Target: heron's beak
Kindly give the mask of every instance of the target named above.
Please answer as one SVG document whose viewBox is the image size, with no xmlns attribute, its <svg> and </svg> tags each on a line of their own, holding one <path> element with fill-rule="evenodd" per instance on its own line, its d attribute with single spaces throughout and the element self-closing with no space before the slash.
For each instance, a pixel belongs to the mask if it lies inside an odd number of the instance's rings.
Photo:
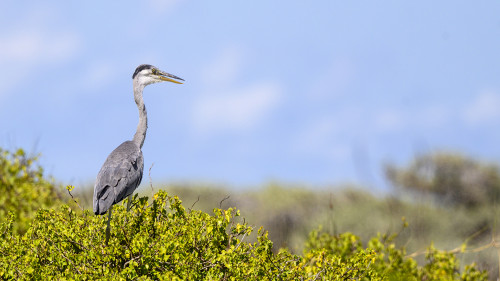
<svg viewBox="0 0 500 281">
<path fill-rule="evenodd" d="M 183 84 L 183 83 L 177 80 L 179 80 L 183 81 L 185 80 L 181 78 L 176 76 L 162 71 L 158 71 L 158 78 L 161 80 L 175 83 L 179 84 Z M 173 79 L 178 79 L 176 80 L 175 80 Z"/>
</svg>

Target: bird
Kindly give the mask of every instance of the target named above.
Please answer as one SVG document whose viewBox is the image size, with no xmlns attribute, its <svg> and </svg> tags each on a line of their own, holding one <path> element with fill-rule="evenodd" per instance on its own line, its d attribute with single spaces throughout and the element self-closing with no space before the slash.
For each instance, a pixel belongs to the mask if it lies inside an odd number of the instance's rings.
<svg viewBox="0 0 500 281">
<path fill-rule="evenodd" d="M 183 84 L 184 79 L 160 70 L 156 67 L 148 64 L 141 64 L 135 70 L 132 76 L 134 99 L 139 111 L 139 121 L 136 132 L 131 140 L 125 141 L 109 154 L 97 176 L 94 188 L 93 199 L 93 210 L 96 215 L 104 215 L 109 209 L 109 214 L 106 243 L 109 238 L 109 226 L 111 218 L 111 210 L 112 206 L 129 197 L 127 211 L 130 207 L 130 203 L 132 195 L 141 182 L 144 168 L 144 158 L 141 150 L 145 140 L 147 128 L 147 113 L 143 98 L 143 90 L 148 85 L 161 82 L 171 82 L 179 84 Z"/>
</svg>

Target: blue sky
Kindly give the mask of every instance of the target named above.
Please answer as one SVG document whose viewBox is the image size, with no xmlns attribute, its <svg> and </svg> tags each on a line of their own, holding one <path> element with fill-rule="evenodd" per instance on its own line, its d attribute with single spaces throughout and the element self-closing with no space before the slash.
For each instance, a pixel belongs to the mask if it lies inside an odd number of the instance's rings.
<svg viewBox="0 0 500 281">
<path fill-rule="evenodd" d="M 381 168 L 384 162 L 407 163 L 415 154 L 443 150 L 458 151 L 477 158 L 498 162 L 500 157 L 500 4 L 496 1 L 374 1 L 361 3 L 352 1 L 149 1 L 94 1 L 1 1 L 0 10 L 0 147 L 11 149 L 20 147 L 41 153 L 46 171 L 65 184 L 79 184 L 92 182 L 108 154 L 123 141 L 133 138 L 139 114 L 133 101 L 131 75 L 138 64 L 149 63 L 185 79 L 186 85 L 158 84 L 145 88 L 145 100 L 149 116 L 149 130 L 143 150 L 146 170 L 154 163 L 151 175 L 154 182 L 175 181 L 201 181 L 243 186 L 257 185 L 271 180 L 318 185 L 353 182 L 377 189 L 386 189 Z"/>
</svg>

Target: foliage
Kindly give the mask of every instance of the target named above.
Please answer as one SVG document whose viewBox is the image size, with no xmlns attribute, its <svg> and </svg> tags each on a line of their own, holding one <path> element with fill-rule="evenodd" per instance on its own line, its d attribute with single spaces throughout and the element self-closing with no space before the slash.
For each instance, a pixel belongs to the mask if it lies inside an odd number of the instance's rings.
<svg viewBox="0 0 500 281">
<path fill-rule="evenodd" d="M 231 190 L 213 186 L 207 187 L 201 185 L 170 185 L 165 188 L 169 193 L 178 195 L 187 205 L 209 213 L 215 207 L 223 207 L 236 206 L 247 221 L 254 225 L 262 226 L 269 231 L 269 238 L 273 241 L 275 253 L 281 248 L 286 248 L 295 254 L 302 254 L 306 238 L 311 231 L 322 225 L 324 230 L 335 235 L 346 232 L 355 233 L 365 246 L 377 233 L 388 234 L 400 231 L 401 218 L 405 217 L 409 225 L 392 241 L 397 247 L 404 246 L 408 253 L 422 252 L 432 241 L 437 249 L 454 250 L 466 241 L 467 247 L 466 252 L 458 252 L 462 265 L 475 262 L 480 269 L 488 271 L 492 280 L 498 279 L 498 253 L 494 247 L 488 248 L 483 247 L 491 242 L 492 236 L 498 242 L 498 233 L 495 229 L 496 221 L 500 214 L 499 209 L 487 204 L 471 209 L 460 206 L 441 207 L 432 203 L 425 197 L 398 198 L 387 195 L 383 196 L 374 195 L 364 189 L 355 189 L 349 186 L 345 189 L 335 186 L 327 188 L 313 188 L 305 186 L 273 183 L 263 187 L 244 190 L 235 189 Z M 425 258 L 422 254 L 415 258 L 423 266 Z M 145 194 L 151 194 L 149 186 L 141 191 Z M 468 251 L 480 247 L 484 250 L 478 251 Z M 229 198 L 221 202 L 221 198 Z M 252 234 L 251 241 L 256 238 Z"/>
<path fill-rule="evenodd" d="M 273 254 L 273 243 L 261 227 L 255 242 L 246 242 L 247 237 L 255 229 L 238 219 L 239 211 L 231 208 L 225 210 L 216 208 L 212 214 L 184 208 L 177 196 L 171 197 L 162 191 L 155 194 L 151 204 L 146 197 L 134 199 L 130 213 L 121 205 L 114 206 L 111 235 L 108 245 L 104 243 L 107 216 L 95 216 L 87 210 L 83 212 L 76 212 L 66 205 L 56 209 L 40 209 L 25 235 L 16 234 L 12 230 L 15 217 L 12 213 L 0 228 L 0 279 L 73 280 L 114 279 L 119 280 L 239 280 L 245 279 L 256 280 L 385 280 L 403 277 L 409 280 L 486 280 L 486 273 L 477 271 L 474 266 L 468 267 L 460 276 L 455 255 L 430 249 L 426 264 L 420 268 L 412 258 L 405 258 L 404 249 L 396 249 L 390 238 L 384 236 L 376 237 L 364 249 L 358 237 L 348 233 L 335 236 L 319 231 L 312 232 L 302 256 L 294 255 L 284 248 Z"/>
<path fill-rule="evenodd" d="M 492 213 L 490 208 L 473 208 L 474 212 L 457 209 L 439 209 L 404 203 L 393 198 L 377 198 L 363 191 L 343 190 L 308 190 L 301 187 L 272 184 L 260 191 L 245 191 L 235 195 L 233 191 L 210 188 L 202 190 L 182 187 L 172 192 L 184 198 L 187 192 L 193 193 L 186 201 L 206 211 L 185 210 L 179 199 L 159 191 L 151 205 L 145 197 L 134 201 L 135 207 L 128 214 L 121 205 L 113 209 L 112 238 L 107 246 L 104 242 L 104 232 L 107 216 L 97 217 L 90 212 L 67 206 L 61 206 L 61 199 L 53 182 L 43 177 L 43 170 L 37 163 L 37 157 L 27 156 L 22 150 L 12 153 L 0 149 L 0 279 L 106 279 L 227 280 L 248 278 L 252 279 L 313 280 L 377 279 L 440 280 L 484 280 L 487 274 L 478 271 L 475 266 L 460 267 L 453 253 L 437 251 L 433 246 L 427 252 L 426 260 L 417 264 L 412 255 L 405 257 L 405 249 L 396 247 L 403 242 L 409 246 L 419 241 L 427 246 L 430 240 L 439 241 L 442 236 L 454 247 L 479 229 L 492 224 L 485 215 Z M 410 238 L 404 231 L 403 237 L 380 235 L 371 239 L 367 236 L 382 230 L 389 233 L 395 230 L 390 226 L 404 214 L 412 222 Z M 269 234 L 261 229 L 256 231 L 238 217 L 240 211 L 219 207 L 237 205 L 246 216 L 246 220 L 269 229 Z M 314 229 L 303 248 L 303 237 L 318 224 L 326 225 L 335 236 Z M 489 268 L 494 271 L 491 264 L 481 263 L 482 268 Z M 483 231 L 477 237 L 492 236 Z M 344 231 L 360 232 L 360 237 Z M 486 183 L 494 182 L 495 177 L 490 177 Z M 477 173 L 484 179 L 488 173 Z M 280 247 L 290 247 L 293 252 Z M 460 257 L 470 260 L 470 255 Z M 87 194 L 81 189 L 80 196 Z M 206 198 L 213 202 L 207 205 Z"/>
<path fill-rule="evenodd" d="M 372 253 L 372 258 L 370 268 L 381 276 L 387 280 L 486 280 L 488 276 L 486 272 L 479 271 L 473 266 L 466 266 L 464 271 L 461 275 L 458 269 L 458 262 L 454 254 L 447 252 L 437 250 L 432 246 L 428 249 L 424 266 L 418 266 L 417 262 L 410 258 L 405 258 L 406 253 L 404 248 L 397 249 L 393 241 L 397 235 L 379 235 L 371 239 L 368 244 L 367 250 Z M 363 246 L 358 237 L 348 232 L 333 236 L 326 233 L 315 230 L 309 236 L 306 246 L 306 252 L 323 251 L 330 256 L 335 256 L 343 260 L 348 260 L 358 253 L 364 251 Z"/>
<path fill-rule="evenodd" d="M 38 209 L 52 207 L 60 202 L 54 183 L 48 180 L 43 177 L 43 168 L 37 164 L 38 157 L 34 156 L 28 156 L 22 149 L 12 152 L 0 149 L 0 218 L 5 219 L 9 212 L 15 213 L 16 219 L 11 228 L 16 232 L 23 233 L 28 227 L 29 222 L 34 218 Z"/>
<path fill-rule="evenodd" d="M 396 187 L 418 192 L 432 194 L 438 197 L 440 201 L 449 205 L 462 205 L 469 208 L 487 204 L 498 203 L 500 198 L 500 171 L 497 165 L 486 163 L 482 163 L 476 160 L 468 158 L 458 154 L 446 153 L 440 153 L 430 154 L 417 156 L 409 166 L 405 168 L 398 168 L 392 165 L 386 165 L 386 176 L 392 183 Z"/>
</svg>

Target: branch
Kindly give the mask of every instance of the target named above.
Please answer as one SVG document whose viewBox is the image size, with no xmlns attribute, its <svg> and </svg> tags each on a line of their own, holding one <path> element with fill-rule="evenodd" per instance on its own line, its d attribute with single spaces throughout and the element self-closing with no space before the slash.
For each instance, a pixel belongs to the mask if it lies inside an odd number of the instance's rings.
<svg viewBox="0 0 500 281">
<path fill-rule="evenodd" d="M 221 206 L 223 202 L 224 201 L 230 198 L 229 194 L 228 196 L 227 196 L 220 201 L 219 206 L 221 210 L 222 208 L 222 206 Z"/>
<path fill-rule="evenodd" d="M 197 202 L 199 202 L 200 196 L 198 194 L 197 200 L 192 204 L 191 208 L 189 208 L 190 213 L 192 209 Z"/>
<path fill-rule="evenodd" d="M 478 252 L 494 247 L 498 249 L 500 249 L 500 242 L 496 242 L 493 236 L 492 240 L 488 243 L 482 246 L 477 247 L 472 249 L 467 250 L 467 241 L 468 241 L 478 235 L 486 229 L 488 227 L 484 227 L 484 228 L 480 230 L 473 234 L 465 240 L 465 247 L 461 246 L 446 252 L 457 254 L 455 253 L 473 253 Z M 416 257 L 420 255 L 427 254 L 429 253 L 429 250 L 424 250 L 422 251 L 418 251 L 411 254 L 404 256 L 407 258 L 411 258 Z"/>
<path fill-rule="evenodd" d="M 154 165 L 154 162 L 153 162 L 150 167 L 149 170 L 149 175 L 150 185 L 152 193 L 152 197 L 154 201 L 154 190 L 152 182 L 151 171 Z"/>
<path fill-rule="evenodd" d="M 73 201 L 74 201 L 81 210 L 83 213 L 84 211 L 84 210 L 79 204 L 72 194 L 71 193 L 71 192 L 74 188 L 74 186 L 70 185 L 69 184 L 66 188 Z"/>
</svg>

